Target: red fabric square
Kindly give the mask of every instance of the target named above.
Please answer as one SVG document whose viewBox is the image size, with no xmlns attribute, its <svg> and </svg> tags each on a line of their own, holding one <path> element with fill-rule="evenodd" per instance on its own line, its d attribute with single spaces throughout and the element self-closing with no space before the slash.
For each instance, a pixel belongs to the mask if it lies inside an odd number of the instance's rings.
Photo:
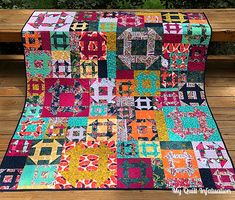
<svg viewBox="0 0 235 200">
<path fill-rule="evenodd" d="M 51 50 L 50 34 L 50 32 L 49 31 L 42 31 L 41 33 L 40 31 L 42 43 L 42 49 L 45 50 Z"/>
<path fill-rule="evenodd" d="M 189 61 L 188 64 L 188 71 L 204 71 L 205 69 L 205 63 L 201 62 L 193 62 Z"/>
<path fill-rule="evenodd" d="M 164 34 L 163 37 L 163 43 L 181 43 L 182 39 L 182 35 L 180 34 Z"/>
<path fill-rule="evenodd" d="M 190 49 L 190 59 L 193 60 L 197 59 L 198 60 L 205 60 L 206 56 L 205 58 L 207 52 L 207 48 L 204 46 L 192 46 Z"/>
<path fill-rule="evenodd" d="M 117 70 L 116 74 L 116 78 L 119 79 L 134 79 L 134 70 Z"/>
<path fill-rule="evenodd" d="M 9 156 L 28 156 L 29 152 L 32 142 L 31 140 L 20 140 L 12 139 L 9 145 L 9 147 L 6 155 Z"/>
</svg>

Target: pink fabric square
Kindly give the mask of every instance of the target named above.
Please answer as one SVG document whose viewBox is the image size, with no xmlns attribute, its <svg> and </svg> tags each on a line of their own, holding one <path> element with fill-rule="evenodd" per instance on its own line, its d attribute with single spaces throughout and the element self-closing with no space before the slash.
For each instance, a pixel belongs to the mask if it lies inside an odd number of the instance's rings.
<svg viewBox="0 0 235 200">
<path fill-rule="evenodd" d="M 133 179 L 141 177 L 141 169 L 139 168 L 133 168 L 129 169 L 128 173 L 129 171 L 129 178 L 133 178 Z"/>
<path fill-rule="evenodd" d="M 178 92 L 161 92 L 160 98 L 161 98 L 162 105 L 165 106 L 180 106 L 180 102 Z"/>
<path fill-rule="evenodd" d="M 117 183 L 117 187 L 120 188 L 153 188 L 153 174 L 151 160 L 150 158 L 118 158 L 117 161 L 117 177 L 118 175 Z"/>
<path fill-rule="evenodd" d="M 235 174 L 234 169 L 230 168 L 224 168 L 226 169 L 220 168 L 216 168 L 214 169 L 210 169 L 213 179 L 217 189 L 233 189 L 234 191 L 235 187 L 234 184 L 230 184 L 233 183 L 234 183 L 235 178 Z"/>
<path fill-rule="evenodd" d="M 63 93 L 61 94 L 60 95 L 60 106 L 74 106 L 75 96 L 75 94 L 69 93 Z"/>
<path fill-rule="evenodd" d="M 90 90 L 89 79 L 57 78 L 49 78 L 45 80 L 45 95 L 44 104 L 41 117 L 61 117 L 82 116 L 89 116 L 90 95 L 89 90 Z"/>
</svg>

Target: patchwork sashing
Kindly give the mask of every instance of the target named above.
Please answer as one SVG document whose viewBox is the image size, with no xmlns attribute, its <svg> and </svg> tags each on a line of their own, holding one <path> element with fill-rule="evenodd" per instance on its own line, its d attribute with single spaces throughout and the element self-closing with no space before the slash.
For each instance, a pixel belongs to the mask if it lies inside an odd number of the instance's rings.
<svg viewBox="0 0 235 200">
<path fill-rule="evenodd" d="M 204 88 L 204 74 L 208 47 L 211 36 L 211 28 L 204 13 L 182 12 L 131 12 L 91 11 L 57 12 L 35 11 L 22 29 L 22 39 L 25 52 L 25 59 L 27 82 L 27 94 L 24 111 L 0 165 L 0 190 L 41 190 L 96 189 L 201 189 L 235 189 L 235 173 L 234 166 L 206 100 Z"/>
</svg>

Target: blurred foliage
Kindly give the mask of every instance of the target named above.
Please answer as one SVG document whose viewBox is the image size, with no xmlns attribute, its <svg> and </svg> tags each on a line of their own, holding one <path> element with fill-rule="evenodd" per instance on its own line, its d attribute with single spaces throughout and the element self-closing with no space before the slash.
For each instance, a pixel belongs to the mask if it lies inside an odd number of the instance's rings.
<svg viewBox="0 0 235 200">
<path fill-rule="evenodd" d="M 161 2 L 160 0 L 145 0 L 145 1 L 142 7 L 140 8 L 147 9 L 164 9 L 165 8 Z"/>
<path fill-rule="evenodd" d="M 16 9 L 20 9 L 24 8 L 29 9 L 47 9 L 51 8 L 58 9 L 106 9 L 111 8 L 124 9 L 141 8 L 141 7 L 145 2 L 146 1 L 155 1 L 153 0 L 98 0 L 100 1 L 94 0 L 0 0 L 0 8 Z M 155 0 L 158 1 L 160 0 Z"/>
<path fill-rule="evenodd" d="M 94 0 L 0 0 L 0 8 L 10 8 L 8 9 L 17 8 L 33 8 L 37 9 L 44 8 L 46 9 L 51 8 L 81 9 L 104 9 L 111 8 L 122 9 L 143 8 L 147 9 L 168 8 L 184 9 L 201 8 L 230 8 L 235 7 L 235 0 L 98 0 L 100 1 Z"/>
<path fill-rule="evenodd" d="M 32 8 L 37 9 L 43 8 L 47 9 L 52 8 L 56 8 L 57 2 L 57 0 L 0 0 L 0 8 L 11 9 L 28 9 Z"/>
<path fill-rule="evenodd" d="M 181 9 L 187 9 L 210 8 L 231 8 L 235 7 L 235 0 L 161 0 L 162 4 L 168 9 L 172 8 Z"/>
</svg>

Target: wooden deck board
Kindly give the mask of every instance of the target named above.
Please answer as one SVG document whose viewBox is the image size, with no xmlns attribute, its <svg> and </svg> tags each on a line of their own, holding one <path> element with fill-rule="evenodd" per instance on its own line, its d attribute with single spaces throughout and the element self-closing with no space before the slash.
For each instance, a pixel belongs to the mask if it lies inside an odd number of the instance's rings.
<svg viewBox="0 0 235 200">
<path fill-rule="evenodd" d="M 235 76 L 234 63 L 230 62 L 221 63 L 215 62 L 208 62 L 208 68 L 206 76 L 206 89 L 207 97 L 210 106 L 221 132 L 231 157 L 235 162 L 235 91 Z M 0 162 L 3 157 L 11 137 L 14 131 L 22 110 L 24 104 L 25 88 L 24 65 L 21 61 L 16 63 L 10 62 L 1 62 L 0 65 Z M 0 194 L 0 200 L 31 200 L 48 199 L 54 199 L 58 200 L 79 198 L 80 199 L 90 199 L 94 198 L 103 200 L 108 199 L 116 200 L 117 199 L 133 199 L 137 200 L 142 199 L 170 199 L 174 198 L 179 200 L 197 198 L 198 200 L 205 199 L 205 195 L 184 195 L 180 197 L 170 191 L 130 191 L 71 191 L 55 192 L 45 191 L 35 192 L 37 191 L 17 193 L 13 192 L 9 193 L 5 192 Z M 231 195 L 211 195 L 207 196 L 207 199 L 220 200 L 229 200 L 235 199 L 235 191 Z"/>
<path fill-rule="evenodd" d="M 170 11 L 191 12 L 204 12 L 207 16 L 212 27 L 213 32 L 212 37 L 212 41 L 235 41 L 235 25 L 234 21 L 235 15 L 235 9 L 192 9 L 188 10 L 184 9 L 185 10 L 172 10 Z M 34 10 L 0 10 L 0 42 L 21 42 L 21 37 L 20 32 L 24 24 L 30 16 Z M 165 10 L 152 10 L 136 10 L 134 11 L 146 12 L 161 11 Z"/>
</svg>

